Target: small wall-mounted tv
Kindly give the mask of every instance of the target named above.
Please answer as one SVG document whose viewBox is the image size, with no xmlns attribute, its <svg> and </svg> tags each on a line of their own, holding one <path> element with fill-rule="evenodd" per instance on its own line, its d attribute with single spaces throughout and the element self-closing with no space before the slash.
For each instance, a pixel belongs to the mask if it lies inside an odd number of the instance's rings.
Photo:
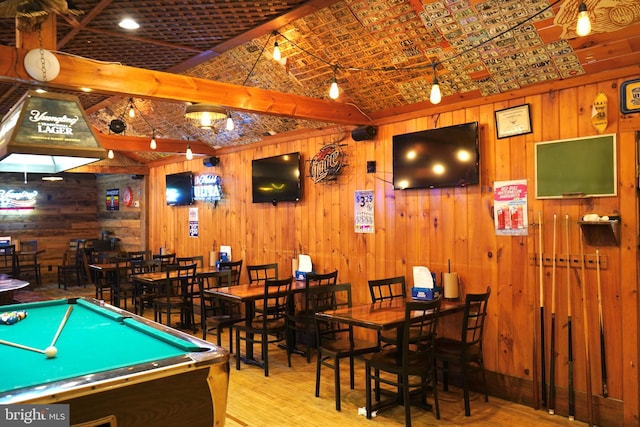
<svg viewBox="0 0 640 427">
<path fill-rule="evenodd" d="M 256 159 L 252 160 L 252 195 L 253 203 L 271 203 L 295 201 L 300 200 L 302 192 L 301 183 L 300 152 L 295 152 L 266 158 Z"/>
<path fill-rule="evenodd" d="M 166 204 L 170 206 L 180 206 L 193 204 L 193 176 L 191 172 L 184 172 L 182 173 L 170 174 L 166 175 Z"/>
<path fill-rule="evenodd" d="M 478 122 L 472 122 L 463 124 L 393 136 L 393 186 L 395 190 L 408 189 L 454 187 L 462 187 L 479 183 Z"/>
</svg>

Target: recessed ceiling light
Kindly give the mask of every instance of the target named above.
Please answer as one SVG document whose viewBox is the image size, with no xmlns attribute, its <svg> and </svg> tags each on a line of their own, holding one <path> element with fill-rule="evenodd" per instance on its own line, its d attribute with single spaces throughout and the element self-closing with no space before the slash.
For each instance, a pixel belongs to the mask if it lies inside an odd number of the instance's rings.
<svg viewBox="0 0 640 427">
<path fill-rule="evenodd" d="M 92 89 L 87 87 L 84 87 L 80 89 L 82 90 L 82 91 L 87 93 L 92 91 Z"/>
<path fill-rule="evenodd" d="M 125 18 L 119 22 L 119 26 L 122 28 L 130 30 L 134 30 L 139 28 L 140 26 L 136 21 L 130 18 Z"/>
<path fill-rule="evenodd" d="M 44 176 L 40 179 L 43 181 L 49 181 L 53 182 L 58 181 L 62 181 L 65 179 L 61 176 Z"/>
</svg>

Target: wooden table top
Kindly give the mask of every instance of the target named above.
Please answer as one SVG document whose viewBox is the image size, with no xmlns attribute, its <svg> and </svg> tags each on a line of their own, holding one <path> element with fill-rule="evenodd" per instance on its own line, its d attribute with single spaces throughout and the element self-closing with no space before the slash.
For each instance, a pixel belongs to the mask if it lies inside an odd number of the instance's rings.
<svg viewBox="0 0 640 427">
<path fill-rule="evenodd" d="M 349 308 L 343 308 L 328 311 L 316 314 L 320 318 L 334 320 L 344 323 L 376 330 L 386 330 L 400 327 L 404 323 L 405 317 L 405 303 L 412 299 L 395 299 L 384 301 L 360 305 Z M 442 301 L 440 312 L 440 316 L 463 311 L 465 306 L 464 301 Z"/>
<path fill-rule="evenodd" d="M 204 290 L 205 293 L 226 300 L 236 302 L 241 302 L 254 301 L 264 297 L 264 284 L 244 284 L 235 286 L 213 288 Z M 291 290 L 294 292 L 302 292 L 305 288 L 305 281 L 297 281 L 293 280 Z"/>
<path fill-rule="evenodd" d="M 151 283 L 161 281 L 167 278 L 167 273 L 169 273 L 169 278 L 178 278 L 178 272 L 174 270 L 168 271 L 162 271 L 137 274 L 131 276 L 132 280 L 140 282 Z M 209 270 L 205 268 L 203 269 L 197 268 L 196 273 L 215 271 L 216 270 Z"/>
<path fill-rule="evenodd" d="M 17 279 L 4 279 L 0 281 L 0 292 L 12 291 L 26 287 L 30 284 L 30 282 Z"/>
</svg>

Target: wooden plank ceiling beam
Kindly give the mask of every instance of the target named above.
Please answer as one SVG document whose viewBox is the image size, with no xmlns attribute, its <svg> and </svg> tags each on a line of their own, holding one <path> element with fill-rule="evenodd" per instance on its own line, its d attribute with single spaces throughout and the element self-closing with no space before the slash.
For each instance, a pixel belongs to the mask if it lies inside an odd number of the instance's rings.
<svg viewBox="0 0 640 427">
<path fill-rule="evenodd" d="M 102 63 L 83 58 L 54 53 L 60 64 L 60 75 L 48 83 L 49 87 L 80 92 L 84 87 L 100 93 L 160 100 L 215 104 L 232 110 L 349 125 L 358 125 L 370 123 L 369 118 L 352 105 L 278 92 L 157 71 L 135 68 L 113 63 Z M 6 46 L 0 46 L 0 79 L 37 83 L 27 73 L 23 64 L 24 55 L 29 51 Z"/>
</svg>

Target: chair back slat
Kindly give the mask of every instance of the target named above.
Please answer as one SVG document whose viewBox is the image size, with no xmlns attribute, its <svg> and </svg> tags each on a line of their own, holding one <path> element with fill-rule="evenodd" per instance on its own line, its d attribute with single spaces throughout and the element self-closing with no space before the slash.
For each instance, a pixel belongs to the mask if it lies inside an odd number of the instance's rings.
<svg viewBox="0 0 640 427">
<path fill-rule="evenodd" d="M 267 264 L 251 265 L 247 265 L 247 272 L 250 284 L 264 284 L 264 281 L 268 279 L 273 280 L 278 279 L 278 263 L 269 263 Z"/>
<path fill-rule="evenodd" d="M 235 261 L 221 262 L 220 261 L 218 270 L 231 270 L 231 274 L 232 286 L 240 285 L 240 279 L 242 267 L 243 260 L 239 260 Z"/>
<path fill-rule="evenodd" d="M 487 306 L 489 297 L 491 292 L 490 288 L 487 288 L 487 292 L 480 294 L 467 294 L 465 298 L 465 308 L 462 329 L 462 334 L 461 341 L 464 346 L 482 346 L 482 340 L 485 321 L 487 313 Z"/>
</svg>

